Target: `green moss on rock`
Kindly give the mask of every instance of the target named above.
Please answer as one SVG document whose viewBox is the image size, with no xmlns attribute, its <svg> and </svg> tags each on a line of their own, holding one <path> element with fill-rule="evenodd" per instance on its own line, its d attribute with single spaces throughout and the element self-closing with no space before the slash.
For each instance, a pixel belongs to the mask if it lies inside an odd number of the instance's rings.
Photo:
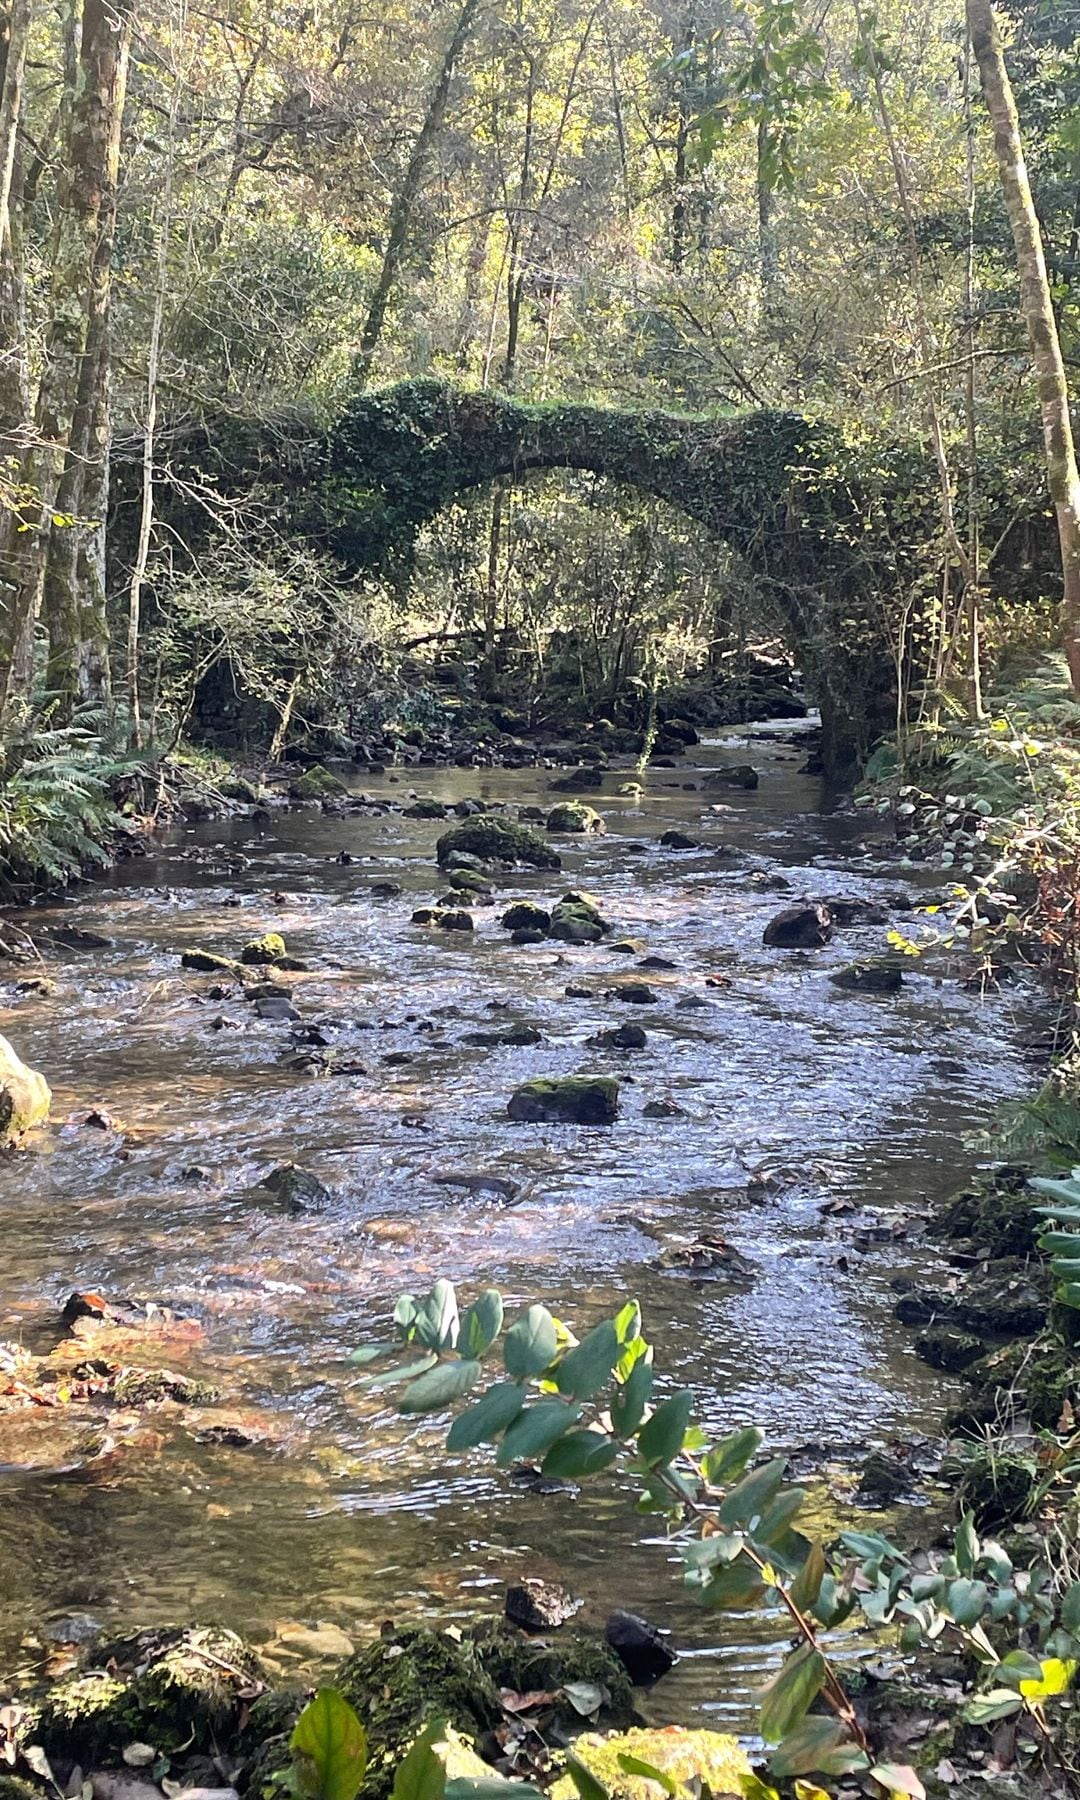
<svg viewBox="0 0 1080 1800">
<path fill-rule="evenodd" d="M 456 853 L 474 856 L 486 861 L 518 862 L 544 869 L 557 869 L 561 867 L 561 859 L 540 834 L 526 826 L 487 815 L 483 815 L 462 821 L 438 838 L 436 846 L 437 861 L 444 867 Z"/>
<path fill-rule="evenodd" d="M 185 1405 L 199 1405 L 212 1404 L 221 1398 L 221 1390 L 209 1383 L 167 1370 L 132 1367 L 121 1369 L 113 1384 L 112 1396 L 118 1404 L 138 1407 L 168 1401 Z"/>
<path fill-rule="evenodd" d="M 551 832 L 575 834 L 603 834 L 606 830 L 605 822 L 599 813 L 592 807 L 580 802 L 565 802 L 553 808 L 546 818 L 546 829 Z"/>
<path fill-rule="evenodd" d="M 934 1233 L 947 1238 L 971 1239 L 993 1257 L 1027 1257 L 1033 1254 L 1041 1222 L 1034 1217 L 1035 1198 L 1027 1184 L 1026 1171 L 1018 1169 L 1003 1169 L 985 1178 L 977 1178 L 949 1201 L 935 1222 Z"/>
<path fill-rule="evenodd" d="M 511 931 L 534 931 L 546 936 L 551 922 L 551 915 L 545 908 L 531 901 L 521 901 L 513 904 L 502 914 L 501 923 L 504 928 Z"/>
<path fill-rule="evenodd" d="M 240 959 L 242 964 L 252 966 L 270 965 L 278 961 L 286 955 L 286 944 L 282 934 L 271 931 L 249 941 L 242 949 Z"/>
<path fill-rule="evenodd" d="M 51 1092 L 43 1075 L 24 1064 L 6 1038 L 0 1036 L 0 1144 L 9 1143 L 48 1119 L 51 1103 Z"/>
<path fill-rule="evenodd" d="M 735 1737 L 706 1730 L 692 1730 L 674 1726 L 663 1728 L 634 1728 L 616 1735 L 584 1734 L 574 1744 L 574 1755 L 600 1782 L 612 1800 L 657 1800 L 660 1790 L 656 1783 L 627 1773 L 619 1766 L 619 1755 L 632 1755 L 670 1774 L 683 1790 L 700 1788 L 715 1795 L 742 1792 L 742 1777 L 751 1774 L 751 1764 Z M 577 1791 L 570 1775 L 562 1776 L 551 1791 L 551 1800 L 574 1800 Z"/>
<path fill-rule="evenodd" d="M 636 1718 L 633 1690 L 624 1665 L 602 1638 L 586 1631 L 560 1630 L 551 1640 L 529 1637 L 497 1621 L 477 1626 L 472 1633 L 484 1667 L 498 1688 L 509 1688 L 517 1692 L 544 1691 L 555 1693 L 569 1683 L 597 1683 L 609 1696 L 602 1709 L 602 1721 L 613 1726 L 629 1725 Z M 568 1700 L 555 1705 L 563 1728 L 574 1731 L 581 1726 L 581 1716 Z"/>
<path fill-rule="evenodd" d="M 348 791 L 343 781 L 322 765 L 318 764 L 305 771 L 303 775 L 291 782 L 288 790 L 290 797 L 304 801 L 319 801 L 329 798 L 339 798 L 345 796 Z"/>
<path fill-rule="evenodd" d="M 481 1738 L 503 1717 L 496 1685 L 485 1668 L 477 1647 L 467 1636 L 459 1639 L 442 1632 L 421 1628 L 393 1633 L 356 1653 L 338 1669 L 333 1680 L 356 1709 L 369 1736 L 370 1764 L 362 1792 L 379 1800 L 389 1792 L 395 1767 L 427 1719 L 443 1718 L 468 1739 Z"/>
<path fill-rule="evenodd" d="M 517 1122 L 552 1122 L 591 1125 L 611 1125 L 618 1113 L 619 1085 L 615 1079 L 607 1077 L 565 1077 L 534 1080 L 523 1084 L 514 1091 L 507 1108 L 508 1116 Z"/>
</svg>

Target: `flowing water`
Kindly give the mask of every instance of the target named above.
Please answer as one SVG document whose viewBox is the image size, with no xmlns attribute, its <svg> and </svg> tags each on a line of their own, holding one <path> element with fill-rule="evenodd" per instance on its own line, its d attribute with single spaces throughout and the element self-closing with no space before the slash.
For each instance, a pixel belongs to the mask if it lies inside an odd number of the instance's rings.
<svg viewBox="0 0 1080 1800">
<path fill-rule="evenodd" d="M 34 930 L 65 920 L 107 935 L 112 947 L 50 956 L 51 997 L 5 995 L 1 1029 L 55 1089 L 52 1133 L 0 1168 L 0 1338 L 55 1342 L 59 1307 L 74 1287 L 165 1302 L 202 1322 L 204 1337 L 169 1350 L 170 1363 L 218 1381 L 255 1442 L 207 1442 L 189 1416 L 162 1408 L 105 1455 L 73 1467 L 57 1439 L 34 1480 L 0 1480 L 0 1667 L 11 1666 L 21 1638 L 65 1614 L 127 1624 L 210 1617 L 300 1660 L 391 1617 L 465 1618 L 501 1608 L 504 1581 L 531 1572 L 557 1576 L 586 1598 L 592 1616 L 626 1605 L 669 1627 L 686 1656 L 650 1702 L 656 1718 L 746 1720 L 746 1690 L 784 1635 L 780 1620 L 705 1615 L 680 1589 L 672 1552 L 633 1511 L 631 1492 L 605 1477 L 576 1496 L 523 1491 L 479 1453 L 456 1459 L 442 1449 L 446 1421 L 399 1421 L 386 1397 L 358 1387 L 347 1352 L 384 1334 L 393 1298 L 446 1273 L 465 1293 L 495 1283 L 514 1301 L 541 1299 L 580 1330 L 636 1293 L 662 1370 L 693 1386 L 708 1430 L 754 1420 L 782 1447 L 865 1445 L 934 1427 L 953 1395 L 891 1318 L 890 1278 L 934 1255 L 915 1241 L 858 1250 L 836 1200 L 901 1218 L 944 1195 L 972 1165 L 963 1143 L 1026 1080 L 1020 1001 L 977 996 L 919 962 L 896 998 L 850 995 L 827 980 L 842 963 L 882 947 L 882 926 L 849 928 L 813 955 L 763 949 L 762 928 L 786 897 L 765 883 L 785 875 L 794 895 L 852 893 L 890 903 L 918 877 L 863 844 L 864 818 L 821 810 L 819 783 L 798 772 L 802 754 L 779 735 L 750 746 L 763 779 L 757 792 L 701 791 L 700 770 L 747 756 L 736 740 L 702 746 L 677 770 L 650 770 L 643 797 L 602 797 L 606 837 L 560 840 L 564 875 L 513 875 L 467 937 L 413 927 L 410 912 L 443 891 L 432 860 L 440 825 L 386 815 L 282 810 L 262 829 L 249 820 L 187 829 L 147 860 L 125 864 L 62 912 L 35 912 Z M 317 1078 L 289 1066 L 291 1026 L 257 1019 L 243 998 L 210 999 L 213 977 L 180 970 L 180 952 L 193 946 L 229 953 L 266 928 L 281 931 L 312 972 L 291 978 L 298 1012 L 364 1072 Z M 649 975 L 655 1006 L 566 997 L 567 982 L 630 974 L 634 960 L 605 948 L 513 947 L 497 923 L 506 897 L 553 898 L 571 884 L 594 891 L 607 915 L 677 967 Z M 509 1123 L 504 1104 L 518 1081 L 577 1072 L 617 1073 L 624 1081 L 619 1121 L 611 1130 Z M 379 793 L 535 803 L 551 779 L 543 772 L 422 769 L 380 779 Z M 755 1265 L 753 1282 L 695 1281 L 659 1264 L 660 1241 L 718 1230 Z M 293 1218 L 250 1204 L 243 1191 L 282 1159 L 309 1168 L 334 1194 L 328 1209 Z M 522 1185 L 515 1204 L 434 1183 L 437 1172 L 500 1174 Z M 476 1048 L 463 1035 L 518 1020 L 540 1027 L 537 1046 Z M 589 1035 L 630 1018 L 648 1030 L 638 1054 L 588 1048 Z M 743 854 L 663 851 L 658 837 L 673 825 Z M 670 1096 L 685 1110 L 671 1119 L 644 1117 L 645 1102 Z M 125 1137 L 83 1123 L 91 1107 L 105 1107 Z M 372 899 L 375 878 L 401 882 L 400 898 Z M 705 996 L 705 1010 L 677 1008 L 689 992 Z"/>
</svg>

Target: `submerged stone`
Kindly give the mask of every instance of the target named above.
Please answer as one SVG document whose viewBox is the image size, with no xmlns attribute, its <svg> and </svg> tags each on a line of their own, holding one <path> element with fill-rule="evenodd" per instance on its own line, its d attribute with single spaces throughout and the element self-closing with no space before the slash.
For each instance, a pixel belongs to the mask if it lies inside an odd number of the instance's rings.
<svg viewBox="0 0 1080 1800">
<path fill-rule="evenodd" d="M 569 1077 L 533 1080 L 514 1090 L 507 1107 L 508 1117 L 519 1122 L 556 1122 L 589 1125 L 611 1125 L 618 1113 L 619 1085 L 615 1079 L 604 1077 Z"/>
<path fill-rule="evenodd" d="M 561 859 L 540 834 L 529 827 L 486 814 L 463 821 L 438 838 L 436 846 L 438 864 L 445 866 L 456 853 L 480 858 L 486 861 L 520 862 L 540 868 L 557 869 L 561 866 Z"/>
<path fill-rule="evenodd" d="M 219 973 L 229 975 L 235 979 L 241 977 L 241 966 L 237 960 L 226 956 L 197 949 L 183 952 L 181 959 L 181 967 L 202 972 Z"/>
<path fill-rule="evenodd" d="M 895 963 L 882 960 L 868 960 L 851 964 L 829 976 L 832 984 L 843 990 L 860 993 L 893 994 L 899 992 L 903 986 L 902 969 Z"/>
<path fill-rule="evenodd" d="M 51 1103 L 51 1092 L 44 1076 L 23 1063 L 7 1039 L 0 1035 L 0 1144 L 9 1144 L 48 1119 Z"/>
<path fill-rule="evenodd" d="M 325 1207 L 333 1198 L 328 1189 L 310 1172 L 293 1163 L 285 1163 L 274 1168 L 249 1190 L 248 1198 L 257 1203 L 271 1202 L 285 1212 L 296 1215 Z"/>
</svg>

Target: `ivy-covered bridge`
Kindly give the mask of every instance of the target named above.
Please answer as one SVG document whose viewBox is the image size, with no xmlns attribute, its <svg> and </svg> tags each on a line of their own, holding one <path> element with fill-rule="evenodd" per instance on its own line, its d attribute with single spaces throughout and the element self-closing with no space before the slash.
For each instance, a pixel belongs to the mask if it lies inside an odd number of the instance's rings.
<svg viewBox="0 0 1080 1800">
<path fill-rule="evenodd" d="M 702 417 L 574 404 L 523 405 L 492 393 L 459 390 L 436 380 L 417 380 L 355 398 L 326 441 L 319 509 L 329 547 L 355 567 L 376 568 L 408 556 L 418 531 L 465 491 L 539 470 L 585 469 L 666 500 L 738 553 L 752 577 L 777 600 L 825 718 L 827 760 L 834 769 L 858 757 L 888 722 L 891 657 L 882 639 L 877 584 L 885 573 L 878 558 L 867 556 L 865 524 L 830 434 L 789 411 Z"/>
</svg>

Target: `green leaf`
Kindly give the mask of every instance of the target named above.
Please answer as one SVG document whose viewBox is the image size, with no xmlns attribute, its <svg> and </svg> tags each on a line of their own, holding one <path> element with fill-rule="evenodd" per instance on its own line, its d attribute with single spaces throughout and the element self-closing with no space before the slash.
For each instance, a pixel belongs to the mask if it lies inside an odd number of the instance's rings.
<svg viewBox="0 0 1080 1800">
<path fill-rule="evenodd" d="M 1024 1705 L 1020 1695 L 1006 1688 L 992 1690 L 985 1694 L 973 1697 L 963 1709 L 962 1717 L 972 1724 L 984 1725 L 1016 1714 Z"/>
<path fill-rule="evenodd" d="M 506 1778 L 493 1773 L 486 1777 L 460 1777 L 446 1782 L 444 1800 L 545 1800 L 543 1793 L 532 1784 Z"/>
<path fill-rule="evenodd" d="M 1004 1681 L 1015 1687 L 1018 1692 L 1020 1681 L 1042 1681 L 1042 1664 L 1039 1659 L 1020 1649 L 1015 1649 L 1005 1656 L 998 1667 L 998 1672 Z"/>
<path fill-rule="evenodd" d="M 461 1354 L 471 1358 L 481 1358 L 498 1337 L 502 1327 L 504 1313 L 502 1297 L 497 1289 L 488 1288 L 468 1307 L 461 1320 L 458 1343 Z"/>
<path fill-rule="evenodd" d="M 891 1800 L 896 1796 L 909 1797 L 909 1800 L 926 1800 L 926 1789 L 912 1766 L 889 1763 L 881 1763 L 873 1766 L 870 1772 L 871 1777 L 887 1789 Z"/>
<path fill-rule="evenodd" d="M 581 1406 L 556 1399 L 543 1399 L 523 1409 L 505 1434 L 496 1456 L 497 1465 L 504 1467 L 518 1460 L 526 1460 L 548 1451 L 552 1445 L 581 1419 Z"/>
<path fill-rule="evenodd" d="M 416 1339 L 431 1349 L 438 1351 L 453 1349 L 457 1343 L 459 1322 L 455 1289 L 449 1281 L 441 1279 L 434 1284 L 428 1297 L 417 1309 L 412 1329 Z"/>
<path fill-rule="evenodd" d="M 962 1576 L 970 1577 L 974 1572 L 980 1549 L 979 1539 L 975 1527 L 973 1515 L 966 1511 L 955 1534 L 954 1552 L 958 1568 Z"/>
<path fill-rule="evenodd" d="M 574 1479 L 599 1472 L 613 1461 L 619 1452 L 619 1445 L 605 1433 L 594 1428 L 568 1432 L 556 1442 L 545 1458 L 542 1469 L 544 1475 L 565 1479 Z"/>
<path fill-rule="evenodd" d="M 446 1774 L 444 1762 L 433 1747 L 445 1737 L 448 1728 L 445 1720 L 433 1720 L 422 1730 L 396 1769 L 391 1794 L 391 1800 L 443 1800 L 446 1786 Z"/>
<path fill-rule="evenodd" d="M 641 1423 L 650 1399 L 654 1380 L 653 1353 L 650 1346 L 634 1365 L 621 1387 L 617 1389 L 612 1399 L 610 1409 L 613 1427 L 619 1437 L 630 1437 L 634 1435 Z"/>
<path fill-rule="evenodd" d="M 731 1490 L 717 1510 L 718 1521 L 726 1526 L 737 1525 L 748 1526 L 752 1520 L 761 1516 L 778 1492 L 783 1480 L 785 1460 L 781 1458 L 772 1461 L 750 1472 Z"/>
<path fill-rule="evenodd" d="M 555 1323 L 547 1308 L 534 1304 L 511 1328 L 504 1339 L 503 1350 L 504 1363 L 508 1374 L 518 1379 L 534 1378 L 544 1373 L 554 1359 L 558 1345 Z"/>
<path fill-rule="evenodd" d="M 349 1354 L 348 1361 L 355 1365 L 364 1365 L 375 1360 L 384 1355 L 396 1350 L 398 1346 L 396 1342 L 384 1342 L 358 1348 Z"/>
<path fill-rule="evenodd" d="M 770 1755 L 769 1762 L 772 1772 L 781 1779 L 817 1772 L 833 1775 L 855 1772 L 869 1767 L 869 1757 L 845 1737 L 843 1725 L 831 1718 L 812 1716 L 804 1719 L 796 1729 L 790 1732 Z"/>
<path fill-rule="evenodd" d="M 298 1760 L 301 1782 L 305 1789 L 319 1800 L 354 1800 L 364 1778 L 368 1756 L 366 1733 L 354 1709 L 338 1689 L 327 1687 L 319 1690 L 304 1708 L 296 1722 L 289 1745 Z"/>
<path fill-rule="evenodd" d="M 764 1440 L 764 1433 L 756 1427 L 748 1426 L 738 1430 L 721 1440 L 709 1450 L 704 1460 L 704 1471 L 707 1482 L 713 1486 L 719 1486 L 742 1475 Z"/>
<path fill-rule="evenodd" d="M 702 1599 L 707 1606 L 716 1609 L 738 1609 L 758 1602 L 764 1591 L 762 1576 L 756 1565 L 741 1551 L 734 1560 L 716 1567 L 702 1590 Z"/>
<path fill-rule="evenodd" d="M 766 1742 L 776 1743 L 783 1739 L 804 1717 L 821 1688 L 826 1672 L 826 1664 L 822 1654 L 809 1644 L 804 1644 L 787 1658 L 777 1673 L 763 1690 L 759 1718 L 759 1729 Z"/>
<path fill-rule="evenodd" d="M 1065 1629 L 1075 1635 L 1080 1636 L 1080 1580 L 1069 1588 L 1064 1596 L 1061 1606 L 1061 1622 Z"/>
<path fill-rule="evenodd" d="M 455 1419 L 447 1436 L 447 1447 L 451 1452 L 475 1448 L 483 1442 L 492 1441 L 510 1426 L 524 1408 L 525 1396 L 523 1388 L 515 1382 L 503 1382 L 495 1384 L 473 1405 Z"/>
<path fill-rule="evenodd" d="M 608 1791 L 598 1779 L 575 1757 L 568 1753 L 566 1757 L 566 1767 L 581 1800 L 609 1800 Z"/>
<path fill-rule="evenodd" d="M 655 1782 L 670 1796 L 676 1796 L 680 1793 L 679 1785 L 669 1773 L 644 1759 L 627 1752 L 619 1752 L 617 1756 L 618 1765 L 625 1773 Z"/>
<path fill-rule="evenodd" d="M 415 1379 L 436 1366 L 438 1359 L 433 1351 L 423 1357 L 409 1364 L 401 1365 L 364 1377 L 357 1383 L 357 1387 L 372 1388 L 396 1385 L 404 1381 Z"/>
<path fill-rule="evenodd" d="M 451 1360 L 440 1363 L 407 1388 L 398 1403 L 400 1412 L 410 1414 L 442 1410 L 472 1388 L 482 1374 L 480 1362 L 467 1360 Z"/>
<path fill-rule="evenodd" d="M 792 1603 L 803 1612 L 817 1601 L 826 1571 L 826 1558 L 821 1540 L 817 1539 L 812 1544 L 800 1570 L 789 1589 L 789 1595 Z"/>
<path fill-rule="evenodd" d="M 603 1322 L 587 1333 L 584 1339 L 561 1360 L 555 1372 L 555 1380 L 560 1392 L 576 1399 L 592 1399 L 606 1383 L 619 1359 L 621 1347 L 615 1324 L 611 1320 Z"/>
<path fill-rule="evenodd" d="M 403 1335 L 407 1335 L 411 1330 L 419 1310 L 418 1303 L 413 1295 L 407 1294 L 400 1297 L 396 1303 L 393 1316 L 395 1324 Z"/>
<path fill-rule="evenodd" d="M 755 1543 L 768 1549 L 779 1545 L 789 1531 L 791 1523 L 802 1508 L 806 1497 L 804 1490 L 794 1487 L 780 1491 L 766 1508 L 752 1532 Z"/>
<path fill-rule="evenodd" d="M 966 1627 L 975 1625 L 981 1617 L 989 1598 L 989 1590 L 984 1582 L 962 1578 L 949 1583 L 942 1604 L 957 1624 Z"/>
<path fill-rule="evenodd" d="M 681 1448 L 688 1424 L 693 1401 L 692 1390 L 682 1389 L 661 1404 L 640 1429 L 637 1439 L 638 1452 L 647 1463 L 654 1466 L 669 1463 Z"/>
</svg>

